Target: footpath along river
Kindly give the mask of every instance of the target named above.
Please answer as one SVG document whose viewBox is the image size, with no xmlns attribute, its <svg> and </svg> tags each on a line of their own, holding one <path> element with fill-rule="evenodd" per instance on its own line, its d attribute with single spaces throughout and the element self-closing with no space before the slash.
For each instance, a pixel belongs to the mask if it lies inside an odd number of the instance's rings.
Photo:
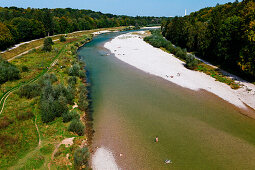
<svg viewBox="0 0 255 170">
<path fill-rule="evenodd" d="M 119 168 L 124 169 L 232 169 L 254 169 L 255 165 L 255 120 L 240 113 L 244 112 L 214 95 L 205 91 L 194 91 L 183 88 L 161 78 L 148 74 L 133 67 L 119 60 L 104 47 L 104 44 L 123 32 L 117 33 L 108 33 L 97 36 L 93 41 L 87 44 L 78 51 L 81 60 L 85 61 L 91 87 L 92 110 L 93 114 L 95 132 L 92 145 L 95 152 L 97 147 L 101 148 L 105 148 L 112 152 Z M 171 164 L 163 163 L 167 159 L 172 160 Z M 157 135 L 160 141 L 156 144 L 154 140 Z"/>
</svg>

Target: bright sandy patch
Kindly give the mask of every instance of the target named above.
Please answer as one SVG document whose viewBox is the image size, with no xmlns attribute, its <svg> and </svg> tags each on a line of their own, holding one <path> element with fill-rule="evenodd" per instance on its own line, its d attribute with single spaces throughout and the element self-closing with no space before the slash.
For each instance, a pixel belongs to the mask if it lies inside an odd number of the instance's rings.
<svg viewBox="0 0 255 170">
<path fill-rule="evenodd" d="M 117 165 L 113 155 L 110 151 L 103 147 L 100 148 L 99 147 L 93 155 L 92 158 L 92 169 L 95 170 L 117 170 L 119 169 Z"/>
<path fill-rule="evenodd" d="M 95 35 L 97 35 L 110 32 L 112 31 L 106 30 L 102 31 L 100 31 L 92 33 Z"/>
<path fill-rule="evenodd" d="M 255 85 L 247 82 L 239 82 L 243 85 L 240 89 L 236 90 L 231 89 L 228 85 L 217 81 L 213 78 L 203 73 L 197 71 L 193 71 L 188 69 L 184 67 L 184 63 L 172 55 L 150 45 L 143 40 L 140 35 L 136 35 L 131 33 L 126 33 L 128 34 L 121 35 L 115 38 L 111 41 L 105 44 L 105 48 L 109 49 L 119 59 L 133 66 L 146 72 L 163 78 L 185 88 L 187 88 L 198 91 L 198 90 L 203 89 L 215 94 L 223 99 L 236 106 L 242 108 L 246 108 L 245 103 L 254 109 L 255 109 Z"/>
</svg>

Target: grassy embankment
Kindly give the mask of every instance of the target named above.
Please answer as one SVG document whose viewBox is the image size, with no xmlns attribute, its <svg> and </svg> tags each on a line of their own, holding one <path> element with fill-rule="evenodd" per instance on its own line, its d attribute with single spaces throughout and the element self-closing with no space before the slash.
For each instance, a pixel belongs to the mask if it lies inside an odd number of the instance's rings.
<svg viewBox="0 0 255 170">
<path fill-rule="evenodd" d="M 197 59 L 191 54 L 187 53 L 186 49 L 182 49 L 179 47 L 174 46 L 171 42 L 165 39 L 161 34 L 159 30 L 155 30 L 150 32 L 153 34 L 149 36 L 144 38 L 144 40 L 150 44 L 155 47 L 160 48 L 164 51 L 175 55 L 177 58 L 185 62 L 186 62 L 186 67 L 193 70 L 199 71 L 211 76 L 211 77 L 215 78 L 215 80 L 229 85 L 232 89 L 237 89 L 241 86 L 232 79 L 224 75 L 223 74 L 218 68 L 214 68 L 202 62 Z"/>
<path fill-rule="evenodd" d="M 78 62 L 75 51 L 77 50 L 78 46 L 83 44 L 91 38 L 91 33 L 104 30 L 104 29 L 72 33 L 67 35 L 67 41 L 63 42 L 55 41 L 52 52 L 44 52 L 40 49 L 33 49 L 28 53 L 11 61 L 9 61 L 21 70 L 22 66 L 26 66 L 30 69 L 26 72 L 21 72 L 21 79 L 14 81 L 9 81 L 1 85 L 1 95 L 3 94 L 12 88 L 18 89 L 11 93 L 7 100 L 6 100 L 4 109 L 0 117 L 0 168 L 14 167 L 12 169 L 44 169 L 50 167 L 54 169 L 58 167 L 63 168 L 74 168 L 74 153 L 77 148 L 86 145 L 88 133 L 90 133 L 90 127 L 85 128 L 85 135 L 80 136 L 75 133 L 68 131 L 68 129 L 70 122 L 64 123 L 62 116 L 55 118 L 51 123 L 43 123 L 41 116 L 41 110 L 40 105 L 41 97 L 38 96 L 31 98 L 20 97 L 19 88 L 28 82 L 35 81 L 36 84 L 46 72 L 56 75 L 57 81 L 52 84 L 56 86 L 60 84 L 67 86 L 70 77 L 68 71 L 73 64 Z M 39 40 L 21 46 L 6 54 L 2 54 L 3 58 L 8 59 L 28 50 L 42 45 L 43 40 Z M 86 83 L 83 78 L 82 79 L 78 75 L 76 84 L 74 86 L 74 95 L 73 104 L 67 104 L 68 110 L 72 110 L 74 104 L 79 102 L 79 86 Z M 69 147 L 62 145 L 56 150 L 55 147 L 64 139 L 74 137 L 73 145 Z M 80 118 L 85 125 L 86 123 L 84 117 L 85 112 L 79 107 L 74 108 L 80 116 Z M 39 130 L 37 131 L 35 124 L 37 124 Z M 57 35 L 53 40 L 59 38 Z M 112 30 L 116 30 L 120 28 L 115 28 Z M 55 150 L 55 154 L 53 155 L 53 150 Z"/>
</svg>

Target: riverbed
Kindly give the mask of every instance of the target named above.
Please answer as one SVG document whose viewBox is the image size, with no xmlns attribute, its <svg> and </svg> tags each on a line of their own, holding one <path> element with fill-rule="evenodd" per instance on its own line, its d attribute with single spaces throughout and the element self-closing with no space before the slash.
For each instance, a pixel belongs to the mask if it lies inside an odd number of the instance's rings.
<svg viewBox="0 0 255 170">
<path fill-rule="evenodd" d="M 94 121 L 94 131 L 95 129 L 93 144 L 94 151 L 98 148 L 106 148 L 111 151 L 116 161 L 119 168 L 124 169 L 238 169 L 253 169 L 255 166 L 255 120 L 241 114 L 246 111 L 240 109 L 218 97 L 204 90 L 196 91 L 191 90 L 181 87 L 161 78 L 146 73 L 119 60 L 104 47 L 104 43 L 123 33 L 107 33 L 95 37 L 93 41 L 87 44 L 79 50 L 79 55 L 81 59 L 85 61 L 91 87 L 92 110 Z M 172 160 L 171 164 L 163 163 L 167 159 Z M 157 135 L 160 141 L 156 144 L 154 140 Z"/>
</svg>

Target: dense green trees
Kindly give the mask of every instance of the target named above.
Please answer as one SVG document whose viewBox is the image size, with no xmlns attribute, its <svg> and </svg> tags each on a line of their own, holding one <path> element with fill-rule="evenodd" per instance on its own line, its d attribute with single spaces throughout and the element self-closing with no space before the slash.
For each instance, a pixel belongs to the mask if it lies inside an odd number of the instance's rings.
<svg viewBox="0 0 255 170">
<path fill-rule="evenodd" d="M 123 26 L 133 25 L 142 26 L 150 24 L 160 24 L 163 18 L 151 17 L 136 17 L 120 16 L 109 14 L 104 14 L 100 12 L 96 12 L 89 10 L 81 10 L 68 8 L 64 9 L 56 8 L 58 9 L 46 9 L 48 8 L 40 9 L 28 8 L 26 9 L 14 7 L 4 8 L 0 7 L 0 50 L 3 50 L 13 45 L 13 44 L 38 38 L 44 37 L 47 35 L 52 35 L 56 34 L 67 33 L 80 30 L 88 30 L 98 28 L 108 27 Z"/>
<path fill-rule="evenodd" d="M 69 93 L 66 87 L 62 84 L 52 85 L 53 80 L 49 78 L 52 76 L 47 75 L 43 77 L 43 81 L 42 85 L 43 85 L 41 93 L 40 101 L 40 105 L 42 121 L 45 123 L 47 123 L 52 121 L 56 118 L 54 117 L 59 117 L 63 114 L 69 111 L 67 106 L 68 102 L 68 97 Z"/>
<path fill-rule="evenodd" d="M 200 9 L 200 11 L 192 13 L 188 16 L 182 17 L 176 17 L 163 23 L 162 26 L 162 34 L 169 40 L 176 45 L 186 48 L 190 51 L 196 52 L 198 56 L 202 57 L 207 60 L 211 61 L 218 65 L 219 65 L 228 70 L 241 72 L 246 74 L 249 78 L 255 79 L 255 21 L 254 23 L 255 15 L 255 2 L 252 0 L 244 0 L 238 4 L 238 1 L 232 3 L 228 3 L 224 5 L 217 5 L 216 7 Z"/>
<path fill-rule="evenodd" d="M 11 32 L 6 25 L 0 22 L 0 50 L 3 50 L 10 46 L 10 44 L 13 44 L 14 43 L 13 34 L 12 36 Z"/>
<path fill-rule="evenodd" d="M 152 35 L 150 36 L 145 37 L 144 40 L 153 46 L 159 48 L 164 48 L 169 52 L 173 54 L 177 57 L 181 59 L 181 60 L 185 60 L 186 62 L 185 66 L 190 69 L 194 69 L 198 67 L 199 62 L 195 57 L 194 55 L 190 54 L 188 54 L 186 49 L 183 49 L 179 47 L 174 46 L 172 43 L 164 38 L 161 33 L 160 30 L 151 30 Z"/>
</svg>

